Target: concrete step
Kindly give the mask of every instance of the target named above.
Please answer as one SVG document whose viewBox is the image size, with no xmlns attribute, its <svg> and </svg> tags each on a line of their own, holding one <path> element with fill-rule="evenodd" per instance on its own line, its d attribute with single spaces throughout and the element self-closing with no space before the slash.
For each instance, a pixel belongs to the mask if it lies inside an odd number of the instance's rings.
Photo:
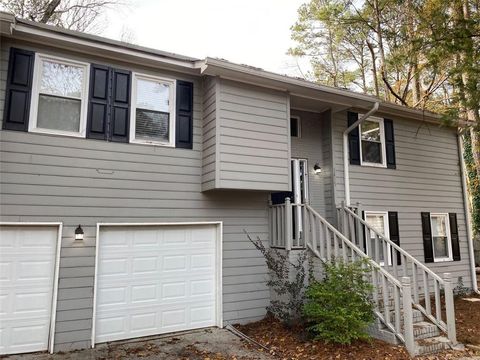
<svg viewBox="0 0 480 360">
<path fill-rule="evenodd" d="M 440 335 L 440 331 L 437 326 L 429 322 L 423 321 L 419 322 L 418 322 L 413 325 L 414 331 L 414 338 L 417 340 L 430 338 L 437 337 Z"/>
<path fill-rule="evenodd" d="M 450 348 L 450 342 L 447 337 L 443 336 L 435 336 L 437 337 L 432 337 L 415 341 L 416 349 L 416 355 L 423 355 L 430 354 L 442 351 Z"/>
</svg>

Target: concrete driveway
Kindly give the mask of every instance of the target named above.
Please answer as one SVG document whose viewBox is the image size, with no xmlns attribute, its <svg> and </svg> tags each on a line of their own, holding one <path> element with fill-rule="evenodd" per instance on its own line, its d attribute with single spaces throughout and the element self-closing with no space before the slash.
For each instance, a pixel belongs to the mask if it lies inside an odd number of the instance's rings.
<svg viewBox="0 0 480 360">
<path fill-rule="evenodd" d="M 209 328 L 194 331 L 172 334 L 141 339 L 100 344 L 93 349 L 88 349 L 50 355 L 45 353 L 38 353 L 8 356 L 4 359 L 13 360 L 103 360 L 136 359 L 148 360 L 153 359 L 203 359 L 208 358 L 212 360 L 222 359 L 255 360 L 270 360 L 274 358 L 257 350 L 248 349 L 241 339 L 226 329 Z"/>
</svg>

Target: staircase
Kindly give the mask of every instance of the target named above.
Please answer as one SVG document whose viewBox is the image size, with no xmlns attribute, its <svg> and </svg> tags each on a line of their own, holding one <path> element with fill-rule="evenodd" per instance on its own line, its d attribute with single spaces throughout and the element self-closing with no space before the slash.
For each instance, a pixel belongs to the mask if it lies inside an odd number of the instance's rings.
<svg viewBox="0 0 480 360">
<path fill-rule="evenodd" d="M 403 343 L 411 356 L 434 352 L 457 346 L 452 284 L 448 273 L 440 277 L 389 239 L 379 233 L 361 218 L 359 209 L 342 206 L 337 209 L 338 221 L 338 230 L 307 204 L 291 204 L 287 197 L 284 204 L 271 205 L 269 209 L 271 246 L 287 250 L 307 248 L 323 263 L 342 258 L 345 262 L 367 259 L 371 269 L 370 280 L 374 287 L 372 297 L 376 321 L 370 330 L 372 335 L 392 343 Z M 382 261 L 380 247 L 389 259 Z M 367 249 L 371 249 L 372 254 L 367 255 Z M 442 292 L 445 303 L 442 303 Z"/>
</svg>

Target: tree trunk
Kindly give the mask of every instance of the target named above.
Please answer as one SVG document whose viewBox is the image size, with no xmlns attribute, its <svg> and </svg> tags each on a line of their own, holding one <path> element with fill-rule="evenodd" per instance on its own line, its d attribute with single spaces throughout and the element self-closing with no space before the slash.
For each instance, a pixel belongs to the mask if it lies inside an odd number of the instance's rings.
<svg viewBox="0 0 480 360">
<path fill-rule="evenodd" d="M 372 44 L 368 41 L 366 41 L 372 60 L 372 74 L 375 92 L 375 94 L 378 98 L 380 96 L 379 91 L 378 75 L 376 65 L 376 57 L 375 50 Z"/>
<path fill-rule="evenodd" d="M 60 4 L 61 0 L 52 0 L 47 6 L 40 21 L 42 23 L 47 23 L 51 18 L 55 12 L 55 11 Z"/>
</svg>

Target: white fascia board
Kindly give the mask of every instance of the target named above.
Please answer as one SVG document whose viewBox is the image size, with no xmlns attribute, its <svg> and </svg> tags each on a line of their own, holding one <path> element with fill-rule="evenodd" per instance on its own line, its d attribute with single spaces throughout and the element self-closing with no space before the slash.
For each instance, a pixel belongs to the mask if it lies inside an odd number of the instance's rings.
<svg viewBox="0 0 480 360">
<path fill-rule="evenodd" d="M 35 43 L 46 44 L 67 50 L 79 52 L 91 55 L 94 54 L 102 57 L 136 63 L 154 67 L 159 66 L 177 71 L 200 75 L 200 65 L 198 60 L 187 60 L 177 59 L 159 54 L 149 53 L 146 51 L 131 49 L 127 47 L 123 47 L 113 44 L 82 38 L 78 36 L 56 32 L 38 27 L 27 25 L 18 22 L 13 26 L 13 30 L 10 36 L 6 36 L 14 39 L 27 41 Z"/>
</svg>

